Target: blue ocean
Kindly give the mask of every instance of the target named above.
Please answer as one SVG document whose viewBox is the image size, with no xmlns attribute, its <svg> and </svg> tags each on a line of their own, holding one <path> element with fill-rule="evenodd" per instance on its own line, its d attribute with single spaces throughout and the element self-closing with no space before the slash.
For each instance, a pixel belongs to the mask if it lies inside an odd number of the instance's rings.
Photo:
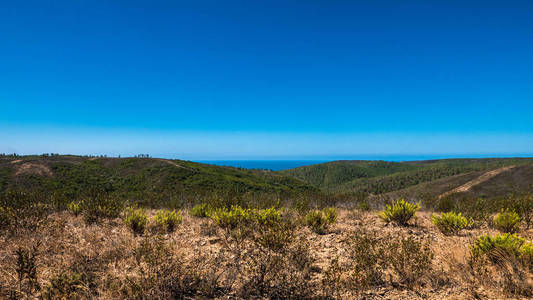
<svg viewBox="0 0 533 300">
<path fill-rule="evenodd" d="M 353 157 L 341 157 L 329 159 L 315 160 L 196 160 L 196 162 L 225 166 L 237 167 L 249 169 L 263 169 L 276 171 L 290 169 L 310 165 L 323 163 L 338 160 L 379 160 L 400 162 L 401 161 L 409 161 L 456 158 L 479 158 L 502 157 L 532 157 L 533 155 L 525 155 L 521 154 L 515 155 L 487 155 L 471 154 L 469 155 L 381 155 L 360 155 Z"/>
</svg>

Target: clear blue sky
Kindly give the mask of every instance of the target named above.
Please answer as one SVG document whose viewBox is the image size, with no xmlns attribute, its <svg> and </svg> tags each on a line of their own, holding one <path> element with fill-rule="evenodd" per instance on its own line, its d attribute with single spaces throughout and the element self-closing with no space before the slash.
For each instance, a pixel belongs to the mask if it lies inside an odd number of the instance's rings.
<svg viewBox="0 0 533 300">
<path fill-rule="evenodd" d="M 0 1 L 0 152 L 37 153 L 43 152 L 128 154 L 149 153 L 153 155 L 191 159 L 262 158 L 346 158 L 361 155 L 425 154 L 430 155 L 514 155 L 533 154 L 533 1 L 117 1 Z"/>
</svg>

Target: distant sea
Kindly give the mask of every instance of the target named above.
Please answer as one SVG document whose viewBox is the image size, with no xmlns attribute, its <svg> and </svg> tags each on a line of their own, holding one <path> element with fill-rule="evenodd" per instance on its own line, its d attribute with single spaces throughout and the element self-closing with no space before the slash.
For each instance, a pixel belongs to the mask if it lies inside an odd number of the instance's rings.
<svg viewBox="0 0 533 300">
<path fill-rule="evenodd" d="M 484 155 L 474 154 L 468 155 L 385 155 L 381 156 L 377 155 L 361 155 L 354 157 L 341 157 L 333 159 L 313 160 L 197 160 L 197 162 L 222 166 L 227 166 L 244 168 L 249 169 L 264 169 L 277 171 L 295 168 L 310 165 L 323 163 L 338 160 L 376 160 L 393 161 L 397 162 L 404 161 L 430 160 L 437 159 L 462 158 L 471 158 L 522 157 L 533 157 L 531 154 L 526 155 L 522 154 L 513 155 L 505 154 L 501 155 L 495 154 L 486 154 Z"/>
</svg>

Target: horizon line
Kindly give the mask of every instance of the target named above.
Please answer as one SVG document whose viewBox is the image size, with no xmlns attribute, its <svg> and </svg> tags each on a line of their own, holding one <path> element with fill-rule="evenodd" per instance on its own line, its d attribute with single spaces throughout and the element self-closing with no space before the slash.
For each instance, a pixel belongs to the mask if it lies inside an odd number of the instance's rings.
<svg viewBox="0 0 533 300">
<path fill-rule="evenodd" d="M 218 158 L 183 158 L 172 156 L 154 156 L 144 153 L 134 154 L 82 154 L 60 153 L 21 154 L 15 153 L 0 153 L 0 156 L 8 157 L 11 156 L 17 157 L 40 156 L 69 156 L 86 157 L 109 158 L 121 159 L 130 158 L 146 158 L 159 159 L 180 160 L 204 163 L 213 162 L 248 161 L 315 161 L 320 162 L 343 161 L 393 161 L 397 162 L 402 161 L 444 160 L 445 159 L 502 159 L 525 158 L 533 158 L 533 154 L 516 153 L 508 154 L 489 153 L 483 154 L 478 153 L 466 154 L 360 154 L 324 157 L 320 156 L 269 157 L 255 158 L 246 157 Z"/>
</svg>

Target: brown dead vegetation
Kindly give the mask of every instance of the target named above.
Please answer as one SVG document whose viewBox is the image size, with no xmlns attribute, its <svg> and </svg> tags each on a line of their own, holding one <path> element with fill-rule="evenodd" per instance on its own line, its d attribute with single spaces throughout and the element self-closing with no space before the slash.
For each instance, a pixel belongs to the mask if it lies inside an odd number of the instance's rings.
<svg viewBox="0 0 533 300">
<path fill-rule="evenodd" d="M 76 217 L 67 212 L 53 212 L 36 227 L 20 227 L 14 233 L 4 229 L 0 237 L 0 297 L 11 298 L 40 297 L 46 299 L 68 298 L 125 299 L 137 298 L 146 299 L 191 298 L 247 299 L 251 298 L 296 299 L 475 299 L 527 298 L 531 289 L 531 272 L 519 269 L 510 262 L 502 267 L 472 261 L 469 244 L 481 234 L 495 234 L 495 230 L 485 225 L 450 236 L 443 235 L 432 225 L 429 212 L 421 212 L 410 226 L 402 227 L 382 222 L 376 213 L 344 209 L 339 211 L 338 220 L 325 234 L 317 234 L 302 224 L 291 221 L 285 225 L 266 229 L 254 228 L 253 232 L 240 235 L 217 226 L 209 218 L 198 218 L 183 214 L 183 222 L 171 233 L 147 230 L 144 235 L 135 235 L 124 223 L 122 219 L 104 219 L 88 225 L 80 215 Z M 296 212 L 286 211 L 284 220 L 298 220 Z M 533 231 L 527 230 L 520 233 L 529 240 L 533 235 Z M 150 220 L 155 211 L 146 211 Z"/>
</svg>

